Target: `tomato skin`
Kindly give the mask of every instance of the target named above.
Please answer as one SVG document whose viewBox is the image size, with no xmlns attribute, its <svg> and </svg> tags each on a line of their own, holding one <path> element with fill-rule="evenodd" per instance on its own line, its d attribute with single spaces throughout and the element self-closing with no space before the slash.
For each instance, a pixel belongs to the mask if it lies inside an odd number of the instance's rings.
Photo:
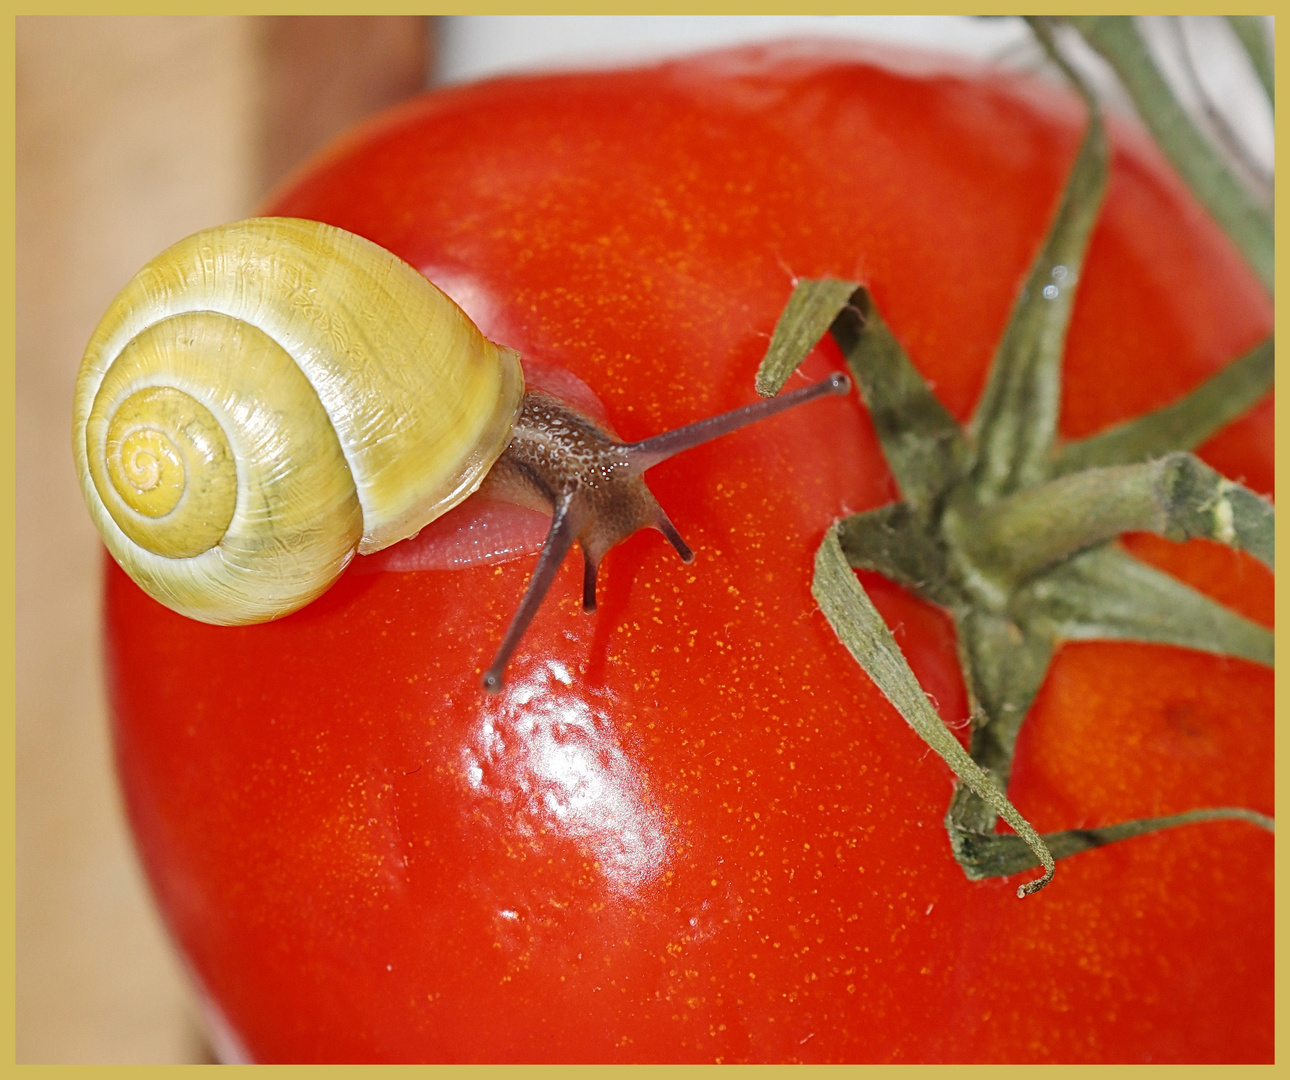
<svg viewBox="0 0 1290 1080">
<path fill-rule="evenodd" d="M 494 699 L 477 682 L 524 588 L 533 560 L 452 572 L 349 574 L 311 607 L 270 625 L 216 629 L 167 612 L 110 566 L 106 616 L 117 759 L 133 829 L 161 908 L 194 973 L 253 1058 L 264 1061 L 1258 1061 L 1272 1058 L 1273 840 L 1250 826 L 1227 822 L 1157 834 L 1064 861 L 1048 891 L 1019 903 L 1013 881 L 968 882 L 953 861 L 942 825 L 952 778 L 844 652 L 809 596 L 812 555 L 831 520 L 897 497 L 863 408 L 854 399 L 822 402 L 665 463 L 650 473 L 650 486 L 699 557 L 687 568 L 655 532 L 635 535 L 605 558 L 596 615 L 581 614 L 581 566 L 570 558 Z M 863 47 L 815 44 L 739 50 L 646 70 L 494 81 L 419 99 L 356 133 L 279 192 L 269 211 L 328 220 L 390 248 L 444 286 L 493 339 L 572 370 L 600 393 L 621 436 L 632 440 L 752 399 L 752 376 L 795 275 L 863 279 L 909 354 L 956 418 L 968 418 L 1019 284 L 1041 240 L 1084 121 L 1070 95 L 999 75 L 885 66 Z M 1081 643 L 1061 650 L 1021 737 L 1011 797 L 1039 829 L 1050 830 L 1222 804 L 1272 811 L 1272 672 L 1250 664 L 1161 647 Z M 1074 437 L 1168 402 L 1271 331 L 1272 306 L 1240 259 L 1138 135 L 1114 123 L 1114 170 L 1071 326 L 1062 425 Z M 862 577 L 948 722 L 968 715 L 948 620 L 885 581 Z M 1135 551 L 1228 600 L 1237 574 L 1243 610 L 1270 623 L 1271 577 L 1250 561 L 1199 545 L 1166 551 L 1134 539 Z M 1272 483 L 1270 401 L 1211 441 L 1202 456 L 1263 492 Z M 816 373 L 841 362 L 826 345 L 809 362 Z"/>
</svg>

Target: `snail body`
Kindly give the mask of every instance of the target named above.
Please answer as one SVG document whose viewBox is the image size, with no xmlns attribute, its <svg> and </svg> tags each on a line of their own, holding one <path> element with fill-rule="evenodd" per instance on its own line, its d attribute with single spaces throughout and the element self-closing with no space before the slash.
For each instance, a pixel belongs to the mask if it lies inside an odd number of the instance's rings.
<svg viewBox="0 0 1290 1080">
<path fill-rule="evenodd" d="M 550 381 L 526 394 L 519 354 L 486 338 L 454 303 L 410 266 L 370 241 L 319 222 L 262 217 L 194 234 L 147 264 L 114 301 L 90 340 L 78 375 L 73 422 L 73 451 L 87 506 L 112 556 L 147 593 L 182 614 L 222 626 L 267 621 L 294 612 L 328 589 L 355 555 L 376 552 L 410 536 L 482 487 L 493 498 L 551 514 L 550 529 L 526 593 L 483 683 L 500 688 L 502 671 L 574 541 L 584 551 L 584 608 L 594 610 L 597 567 L 611 546 L 644 526 L 659 529 L 687 562 L 694 556 L 643 482 L 643 471 L 675 453 L 823 394 L 846 392 L 843 375 L 633 444 L 620 441 L 603 416 L 593 416 Z"/>
</svg>

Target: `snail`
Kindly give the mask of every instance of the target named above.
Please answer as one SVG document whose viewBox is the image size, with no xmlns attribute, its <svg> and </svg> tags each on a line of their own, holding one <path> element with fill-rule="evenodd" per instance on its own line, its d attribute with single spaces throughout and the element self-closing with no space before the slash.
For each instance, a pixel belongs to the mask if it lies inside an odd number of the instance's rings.
<svg viewBox="0 0 1290 1080">
<path fill-rule="evenodd" d="M 79 371 L 74 404 L 73 453 L 89 511 L 115 561 L 151 596 L 182 615 L 224 626 L 275 620 L 313 601 L 336 580 L 351 560 L 409 537 L 483 486 L 490 496 L 551 514 L 550 530 L 529 585 L 483 682 L 492 691 L 574 541 L 584 555 L 584 609 L 594 610 L 597 568 L 610 547 L 642 527 L 658 528 L 687 563 L 694 555 L 645 485 L 643 471 L 683 450 L 822 395 L 846 393 L 850 382 L 842 375 L 635 443 L 622 443 L 604 423 L 544 389 L 526 389 L 518 353 L 488 340 L 456 304 L 408 264 L 364 238 L 318 222 L 288 218 L 256 218 L 196 233 L 149 262 L 115 299 L 90 339 Z"/>
</svg>

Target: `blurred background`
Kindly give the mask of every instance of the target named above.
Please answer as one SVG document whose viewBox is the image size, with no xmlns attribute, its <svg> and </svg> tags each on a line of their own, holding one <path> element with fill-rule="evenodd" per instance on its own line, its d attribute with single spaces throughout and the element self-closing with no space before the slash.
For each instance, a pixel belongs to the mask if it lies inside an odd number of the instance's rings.
<svg viewBox="0 0 1290 1080">
<path fill-rule="evenodd" d="M 81 501 L 68 444 L 72 387 L 81 350 L 111 298 L 144 261 L 197 229 L 251 215 L 270 189 L 325 142 L 366 116 L 436 85 L 528 70 L 615 65 L 790 34 L 862 37 L 956 52 L 982 62 L 1036 69 L 1042 61 L 1020 19 L 853 16 L 717 17 L 22 17 L 17 20 L 17 758 L 16 1033 L 18 1062 L 213 1062 L 178 959 L 168 945 L 131 848 L 112 774 L 100 649 L 101 548 Z M 1186 85 L 1177 47 L 1184 34 L 1205 73 L 1206 109 L 1216 105 L 1270 172 L 1272 121 L 1235 43 L 1218 19 L 1190 18 L 1144 27 L 1163 64 Z M 1091 60 L 1090 69 L 1112 104 L 1124 103 L 1113 80 Z"/>
</svg>

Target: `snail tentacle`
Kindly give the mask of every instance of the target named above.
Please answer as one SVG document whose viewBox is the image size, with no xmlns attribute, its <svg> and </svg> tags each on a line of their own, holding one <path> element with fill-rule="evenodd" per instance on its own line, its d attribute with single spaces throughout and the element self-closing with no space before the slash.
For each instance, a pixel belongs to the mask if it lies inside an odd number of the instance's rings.
<svg viewBox="0 0 1290 1080">
<path fill-rule="evenodd" d="M 674 548 L 683 562 L 689 564 L 694 561 L 695 555 L 666 514 L 660 506 L 659 515 L 654 524 L 655 528 L 664 535 Z"/>
<path fill-rule="evenodd" d="M 594 560 L 584 546 L 583 550 L 584 562 L 583 597 L 583 612 L 592 613 L 597 609 L 596 588 L 599 565 L 599 560 Z"/>
<path fill-rule="evenodd" d="M 497 693 L 502 687 L 503 671 L 545 597 L 565 556 L 577 537 L 579 523 L 574 512 L 574 497 L 570 495 L 562 499 L 555 509 L 549 534 L 523 598 L 492 661 L 482 680 L 483 687 L 490 693 Z M 594 579 L 592 585 L 594 597 Z"/>
<path fill-rule="evenodd" d="M 631 444 L 624 444 L 621 448 L 635 471 L 642 472 L 681 452 L 710 441 L 740 428 L 823 396 L 846 394 L 850 388 L 850 378 L 840 373 L 836 373 L 809 386 L 740 407 Z"/>
</svg>

